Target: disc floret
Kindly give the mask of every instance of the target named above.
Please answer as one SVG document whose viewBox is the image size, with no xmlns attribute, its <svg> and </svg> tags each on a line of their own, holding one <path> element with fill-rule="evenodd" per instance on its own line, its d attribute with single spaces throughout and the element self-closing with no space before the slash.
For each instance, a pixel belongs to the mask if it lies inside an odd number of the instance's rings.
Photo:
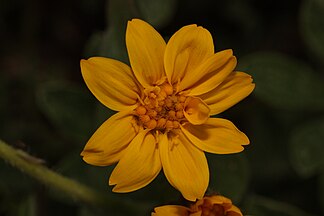
<svg viewBox="0 0 324 216">
<path fill-rule="evenodd" d="M 187 97 L 180 93 L 176 93 L 173 88 L 170 84 L 164 83 L 165 84 L 155 86 L 149 89 L 144 89 L 144 95 L 139 106 L 135 110 L 135 114 L 138 120 L 138 124 L 143 126 L 146 129 L 154 129 L 162 131 L 162 132 L 180 128 L 180 124 L 185 121 L 184 113 L 184 104 Z"/>
</svg>

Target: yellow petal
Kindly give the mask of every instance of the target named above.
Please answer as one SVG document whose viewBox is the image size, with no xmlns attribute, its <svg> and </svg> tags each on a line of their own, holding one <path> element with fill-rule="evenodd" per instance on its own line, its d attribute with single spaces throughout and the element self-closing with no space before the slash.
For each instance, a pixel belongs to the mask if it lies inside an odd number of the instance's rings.
<svg viewBox="0 0 324 216">
<path fill-rule="evenodd" d="M 214 72 L 221 69 L 233 56 L 233 51 L 230 49 L 219 52 L 215 53 L 204 62 L 203 62 L 193 71 L 188 71 L 188 72 L 180 83 L 179 87 L 179 91 L 180 91 L 192 88 L 191 87 L 199 85 L 199 84 L 204 76 L 208 76 L 209 72 L 214 74 Z"/>
<path fill-rule="evenodd" d="M 229 74 L 235 69 L 237 62 L 235 56 L 233 56 L 229 58 L 229 59 L 223 66 L 215 70 L 208 73 L 199 80 L 196 82 L 195 86 L 191 87 L 190 89 L 189 96 L 194 96 L 201 95 L 215 88 L 224 81 Z M 207 60 L 206 64 L 211 64 Z M 211 57 L 209 60 L 212 59 Z"/>
<path fill-rule="evenodd" d="M 133 128 L 137 126 L 131 123 L 134 121 L 134 117 L 130 113 L 124 111 L 116 114 L 111 117 L 102 124 L 92 136 L 89 140 L 81 154 L 84 161 L 90 164 L 100 166 L 105 166 L 110 165 L 119 161 L 121 157 L 124 153 L 124 150 L 135 136 L 138 129 Z"/>
<path fill-rule="evenodd" d="M 188 97 L 184 105 L 184 115 L 188 121 L 192 124 L 197 125 L 204 124 L 202 123 L 206 122 L 210 115 L 210 110 L 207 104 L 199 98 L 192 97 Z"/>
<path fill-rule="evenodd" d="M 205 29 L 199 26 L 193 25 L 189 25 L 183 27 L 174 34 L 170 39 L 167 44 L 165 52 L 164 61 L 165 69 L 167 77 L 170 83 L 174 84 L 183 79 L 183 77 L 188 75 L 188 73 L 192 73 L 199 65 L 212 55 L 214 54 L 214 49 L 213 40 L 211 34 Z"/>
<path fill-rule="evenodd" d="M 182 131 L 191 142 L 199 148 L 204 151 L 212 153 L 221 154 L 227 154 L 240 152 L 245 149 L 241 146 L 249 144 L 249 140 L 246 135 L 237 129 L 233 123 L 225 119 L 217 118 L 209 118 L 204 124 L 200 125 L 185 124 L 184 126 L 181 126 Z"/>
<path fill-rule="evenodd" d="M 178 137 L 170 137 L 173 135 L 169 133 L 169 137 L 165 134 L 161 135 L 159 144 L 161 160 L 165 176 L 172 185 L 181 192 L 184 198 L 190 201 L 194 201 L 197 199 L 202 199 L 205 192 L 207 188 L 209 180 L 209 173 L 207 161 L 204 152 L 197 148 L 181 133 L 180 133 Z"/>
<path fill-rule="evenodd" d="M 100 57 L 93 57 L 87 60 L 81 60 L 81 69 L 84 80 L 90 90 L 101 103 L 113 110 L 120 111 L 125 110 L 129 110 L 133 108 L 137 101 L 138 95 L 140 91 L 138 84 L 131 70 L 128 66 L 121 62 L 112 59 Z"/>
<path fill-rule="evenodd" d="M 220 113 L 234 105 L 246 97 L 252 92 L 255 87 L 255 84 L 251 82 L 253 81 L 250 75 L 242 72 L 235 72 L 230 75 L 217 87 L 211 91 L 200 96 L 204 101 L 206 103 L 207 103 L 211 110 L 211 115 L 215 115 Z"/>
<path fill-rule="evenodd" d="M 116 185 L 113 189 L 114 192 L 130 192 L 141 188 L 147 185 L 157 176 L 161 169 L 161 162 L 159 154 L 155 137 L 147 130 L 139 133 L 133 140 L 126 149 L 125 153 L 113 171 L 110 177 L 109 181 L 109 185 Z M 122 130 L 125 132 L 125 129 Z"/>
<path fill-rule="evenodd" d="M 164 71 L 163 60 L 164 53 L 166 45 L 165 41 L 157 31 L 151 26 L 147 23 L 141 20 L 137 19 L 133 19 L 128 22 L 126 33 L 126 42 L 130 63 L 136 77 L 141 84 L 146 88 L 155 84 L 158 84 L 165 75 Z"/>
<path fill-rule="evenodd" d="M 212 196 L 204 197 L 205 200 L 209 200 L 212 204 L 228 204 L 232 205 L 232 201 L 229 199 L 223 196 L 219 195 L 216 195 Z"/>
<path fill-rule="evenodd" d="M 233 205 L 226 211 L 226 215 L 231 216 L 243 216 L 243 215 L 240 209 Z"/>
<path fill-rule="evenodd" d="M 163 206 L 154 208 L 154 211 L 156 211 L 152 213 L 151 216 L 189 216 L 189 214 L 190 210 L 187 207 L 175 205 L 165 205 L 167 206 Z"/>
</svg>

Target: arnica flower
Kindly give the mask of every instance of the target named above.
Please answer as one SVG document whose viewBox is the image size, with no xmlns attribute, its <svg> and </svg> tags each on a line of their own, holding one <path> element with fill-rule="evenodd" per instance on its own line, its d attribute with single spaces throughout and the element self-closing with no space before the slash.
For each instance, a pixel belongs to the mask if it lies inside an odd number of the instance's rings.
<svg viewBox="0 0 324 216">
<path fill-rule="evenodd" d="M 243 216 L 239 208 L 238 208 L 232 204 L 231 200 L 223 196 L 216 195 L 214 196 L 207 196 L 190 206 L 190 208 L 184 206 L 174 205 L 168 205 L 155 208 L 153 213 L 150 215 L 155 216 Z"/>
<path fill-rule="evenodd" d="M 81 60 L 81 69 L 84 80 L 90 90 L 100 102 L 109 108 L 118 112 L 103 123 L 90 139 L 82 152 L 83 160 L 90 164 L 100 166 L 107 166 L 118 162 L 109 179 L 109 185 L 115 185 L 113 192 L 130 192 L 141 188 L 152 182 L 162 169 L 166 177 L 173 187 L 180 191 L 185 198 L 192 201 L 202 198 L 207 188 L 209 181 L 209 170 L 204 151 L 212 153 L 225 154 L 240 152 L 244 149 L 242 145 L 250 144 L 248 138 L 229 121 L 221 118 L 210 118 L 211 115 L 216 115 L 227 109 L 249 95 L 254 88 L 251 77 L 247 74 L 233 71 L 236 65 L 236 59 L 230 49 L 215 53 L 212 36 L 207 30 L 196 25 L 189 25 L 182 28 L 173 35 L 167 44 L 158 32 L 146 22 L 138 19 L 134 19 L 128 22 L 126 33 L 126 43 L 131 67 L 119 61 L 102 57 L 93 57 L 86 60 Z"/>
</svg>

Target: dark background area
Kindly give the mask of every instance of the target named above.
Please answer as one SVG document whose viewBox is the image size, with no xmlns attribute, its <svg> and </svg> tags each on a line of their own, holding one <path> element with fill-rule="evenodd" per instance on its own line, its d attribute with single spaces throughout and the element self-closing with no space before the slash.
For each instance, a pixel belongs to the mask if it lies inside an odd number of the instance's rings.
<svg viewBox="0 0 324 216">
<path fill-rule="evenodd" d="M 324 2 L 320 0 L 292 0 L 280 1 L 232 0 L 224 1 L 202 0 L 198 1 L 190 0 L 116 0 L 80 1 L 0 0 L 0 138 L 15 147 L 43 160 L 44 165 L 55 171 L 107 194 L 117 200 L 126 198 L 133 203 L 144 203 L 149 208 L 182 200 L 179 193 L 169 186 L 163 174 L 145 189 L 129 194 L 113 194 L 106 181 L 113 167 L 104 168 L 90 166 L 84 163 L 79 155 L 87 140 L 100 124 L 114 113 L 97 102 L 82 80 L 79 64 L 80 59 L 92 56 L 104 56 L 114 58 L 128 63 L 124 39 L 127 20 L 141 18 L 152 24 L 166 40 L 176 31 L 184 25 L 195 23 L 209 30 L 213 36 L 216 51 L 232 48 L 238 59 L 238 69 L 252 75 L 257 86 L 251 96 L 220 115 L 234 122 L 250 138 L 251 143 L 243 153 L 232 155 L 208 155 L 211 173 L 210 190 L 228 196 L 247 215 L 272 216 L 324 215 L 324 69 Z M 0 215 L 38 216 L 43 215 L 123 215 L 117 212 L 94 209 L 85 204 L 71 200 L 63 194 L 43 185 L 0 159 Z M 143 210 L 143 215 L 150 214 Z"/>
</svg>

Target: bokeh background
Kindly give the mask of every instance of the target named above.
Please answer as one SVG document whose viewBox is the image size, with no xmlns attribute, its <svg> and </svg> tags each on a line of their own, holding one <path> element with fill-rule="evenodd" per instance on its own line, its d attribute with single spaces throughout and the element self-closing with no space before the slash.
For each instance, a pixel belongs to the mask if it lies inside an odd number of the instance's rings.
<svg viewBox="0 0 324 216">
<path fill-rule="evenodd" d="M 15 168 L 0 158 L 0 215 L 12 216 L 71 215 L 83 216 L 106 215 L 137 215 L 123 213 L 129 204 L 138 209 L 139 215 L 149 215 L 154 206 L 183 202 L 179 193 L 169 185 L 162 173 L 147 188 L 128 194 L 113 194 L 108 185 L 108 178 L 113 167 L 96 167 L 85 164 L 79 155 L 87 140 L 100 124 L 114 113 L 97 102 L 82 80 L 79 64 L 80 59 L 92 56 L 107 56 L 128 63 L 124 37 L 127 20 L 137 17 L 148 21 L 167 39 L 183 25 L 195 23 L 208 29 L 213 36 L 216 51 L 232 48 L 239 61 L 237 69 L 252 74 L 257 87 L 252 95 L 220 116 L 231 120 L 250 137 L 251 143 L 243 153 L 231 155 L 208 155 L 211 176 L 209 193 L 219 193 L 232 199 L 235 204 L 240 207 L 245 215 L 266 216 L 283 216 L 324 215 L 324 42 L 324 0 L 278 0 L 268 1 L 246 0 L 116 0 L 78 1 L 0 0 L 0 138 L 15 148 L 25 151 L 33 157 L 34 162 L 40 163 L 52 170 L 92 188 L 113 200 L 114 204 L 107 202 L 105 207 L 94 207 L 41 183 Z"/>
</svg>

